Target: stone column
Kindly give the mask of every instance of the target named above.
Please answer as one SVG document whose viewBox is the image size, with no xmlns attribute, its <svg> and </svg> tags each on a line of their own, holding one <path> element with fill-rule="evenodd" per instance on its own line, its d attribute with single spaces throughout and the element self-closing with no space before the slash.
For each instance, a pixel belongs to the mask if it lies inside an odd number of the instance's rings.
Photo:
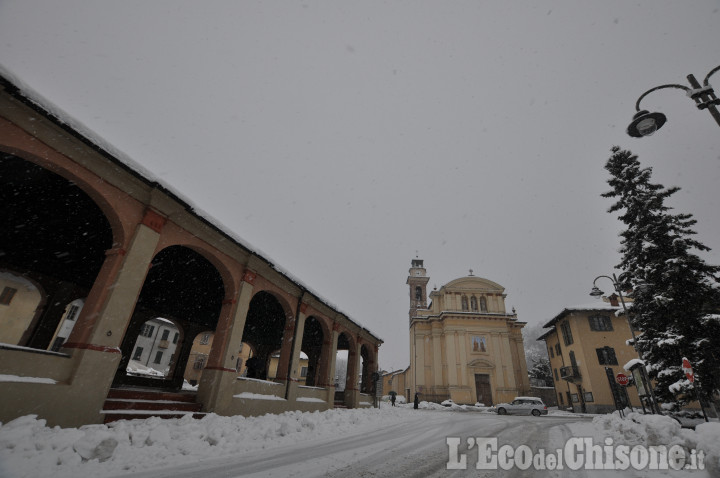
<svg viewBox="0 0 720 478">
<path fill-rule="evenodd" d="M 530 389 L 529 379 L 527 371 L 527 367 L 524 350 L 524 346 L 522 336 L 515 336 L 511 338 L 511 343 L 513 354 L 513 359 L 516 381 L 519 385 L 518 394 L 527 394 Z"/>
<path fill-rule="evenodd" d="M 287 374 L 286 400 L 291 401 L 296 400 L 298 387 L 300 355 L 301 353 L 305 322 L 307 317 L 306 315 L 307 305 L 300 302 L 298 317 L 294 327 L 295 331 L 290 360 L 289 371 Z M 280 368 L 277 375 L 280 377 Z M 282 353 L 280 358 L 282 359 Z"/>
<path fill-rule="evenodd" d="M 360 347 L 357 337 L 353 337 L 350 343 L 350 347 L 348 351 L 348 360 L 345 393 L 345 404 L 350 408 L 357 408 L 359 401 L 359 392 L 358 387 Z"/>
<path fill-rule="evenodd" d="M 107 252 L 107 258 L 74 328 L 63 348 L 72 349 L 93 349 L 118 348 L 122 342 L 125 330 L 129 322 L 160 238 L 160 232 L 140 223 L 127 251 L 121 248 L 113 249 Z M 104 300 L 98 301 L 98 295 L 105 295 Z M 116 274 L 111 273 L 117 268 Z"/>
<path fill-rule="evenodd" d="M 448 372 L 448 386 L 453 387 L 458 385 L 456 351 L 455 342 L 456 332 L 446 333 L 445 336 L 446 359 Z"/>
<path fill-rule="evenodd" d="M 339 327 L 335 322 L 332 329 L 329 351 L 329 361 L 328 372 L 325 376 L 325 383 L 328 388 L 328 404 L 334 404 L 334 396 L 335 392 L 334 377 L 336 371 L 337 349 L 339 334 Z"/>
<path fill-rule="evenodd" d="M 433 384 L 436 386 L 443 386 L 442 362 L 441 351 L 441 346 L 442 330 L 433 326 L 432 335 L 431 337 L 433 349 Z"/>
<path fill-rule="evenodd" d="M 99 412 L 102 408 L 121 358 L 120 347 L 160 237 L 159 231 L 144 224 L 139 224 L 127 250 L 117 249 L 109 251 L 103 272 L 98 278 L 74 329 L 61 350 L 72 354 L 75 365 L 71 381 L 71 394 L 77 395 L 77 400 L 70 400 L 65 414 L 80 423 L 101 423 L 103 418 Z M 103 293 L 107 294 L 102 301 L 97 300 Z M 111 273 L 118 267 L 117 274 Z"/>
<path fill-rule="evenodd" d="M 289 377 L 289 370 L 291 357 L 293 350 L 294 339 L 296 326 L 296 320 L 294 312 L 293 315 L 288 315 L 286 318 L 281 345 L 280 354 L 278 360 L 278 365 L 276 375 L 276 380 L 286 385 L 286 395 L 287 393 L 287 384 Z"/>
<path fill-rule="evenodd" d="M 423 387 L 426 385 L 425 380 L 425 335 L 416 334 L 413 338 L 415 354 L 413 357 L 415 363 L 413 365 L 415 369 L 413 373 L 414 386 L 416 387 L 414 391 L 418 391 L 419 387 Z M 424 387 L 422 391 L 425 391 Z"/>
<path fill-rule="evenodd" d="M 315 377 L 315 386 L 322 387 L 327 387 L 332 385 L 329 380 L 330 372 L 331 367 L 334 365 L 334 360 L 331 354 L 333 347 L 333 336 L 334 332 L 331 328 L 327 334 L 323 327 L 323 340 L 321 346 L 321 350 Z"/>
<path fill-rule="evenodd" d="M 236 303 L 231 305 L 234 309 L 234 313 L 224 317 L 233 318 L 218 326 L 208 361 L 208 364 L 203 371 L 198 390 L 198 399 L 203 405 L 203 411 L 221 414 L 231 406 L 233 393 L 237 375 L 235 367 L 236 359 L 241 346 L 248 311 L 253 292 L 256 275 L 253 271 L 247 270 L 244 274 L 236 295 L 237 299 Z"/>
<path fill-rule="evenodd" d="M 503 374 L 502 363 L 503 365 L 502 356 L 502 346 L 500 334 L 494 331 L 491 335 L 493 355 L 495 366 L 494 373 L 496 381 L 497 386 L 496 387 L 497 390 L 504 390 L 506 387 L 506 383 L 505 378 Z"/>
<path fill-rule="evenodd" d="M 503 357 L 502 364 L 502 368 L 505 373 L 507 382 L 507 388 L 514 389 L 517 394 L 517 384 L 515 377 L 514 369 L 511 357 L 512 357 L 512 351 L 508 333 L 504 332 L 501 335 L 501 340 L 502 350 L 501 357 Z M 509 366 L 511 370 L 511 373 L 506 373 Z"/>
<path fill-rule="evenodd" d="M 474 382 L 468 378 L 467 364 L 467 360 L 468 356 L 466 342 L 467 344 L 467 335 L 465 331 L 461 331 L 458 336 L 459 342 L 460 366 L 460 376 L 459 385 L 471 386 Z"/>
</svg>

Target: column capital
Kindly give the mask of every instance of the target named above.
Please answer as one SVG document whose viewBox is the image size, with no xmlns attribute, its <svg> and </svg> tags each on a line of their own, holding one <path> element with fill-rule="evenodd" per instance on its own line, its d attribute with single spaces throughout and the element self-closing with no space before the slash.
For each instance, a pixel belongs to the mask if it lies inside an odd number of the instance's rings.
<svg viewBox="0 0 720 478">
<path fill-rule="evenodd" d="M 243 282 L 246 282 L 250 284 L 250 285 L 254 285 L 254 283 L 257 277 L 257 274 L 253 271 L 249 269 L 247 269 L 244 273 L 242 279 Z"/>
<path fill-rule="evenodd" d="M 154 210 L 148 207 L 146 208 L 144 216 L 142 220 L 142 224 L 148 227 L 157 233 L 161 233 L 163 228 L 167 221 L 167 218 L 163 216 Z"/>
</svg>

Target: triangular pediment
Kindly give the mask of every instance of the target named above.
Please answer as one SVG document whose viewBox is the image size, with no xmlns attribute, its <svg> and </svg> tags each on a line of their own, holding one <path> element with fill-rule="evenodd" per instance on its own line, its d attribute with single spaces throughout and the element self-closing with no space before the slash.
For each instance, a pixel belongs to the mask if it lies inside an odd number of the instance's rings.
<svg viewBox="0 0 720 478">
<path fill-rule="evenodd" d="M 491 361 L 487 359 L 482 358 L 478 358 L 473 360 L 468 363 L 468 367 L 482 368 L 489 369 L 494 369 L 495 367 L 494 363 Z"/>
<path fill-rule="evenodd" d="M 504 292 L 504 287 L 488 279 L 474 276 L 468 276 L 462 278 L 456 279 L 443 286 L 444 289 L 460 290 L 464 290 L 468 291 L 475 290 L 486 292 L 490 291 L 500 293 Z"/>
</svg>

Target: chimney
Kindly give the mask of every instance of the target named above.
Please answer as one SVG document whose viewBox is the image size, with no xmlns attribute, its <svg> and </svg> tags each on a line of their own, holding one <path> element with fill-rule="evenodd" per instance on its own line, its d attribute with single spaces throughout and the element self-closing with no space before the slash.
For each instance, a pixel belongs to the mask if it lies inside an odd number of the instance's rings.
<svg viewBox="0 0 720 478">
<path fill-rule="evenodd" d="M 618 295 L 617 295 L 613 293 L 612 295 L 608 297 L 610 304 L 614 307 L 618 307 L 619 305 L 618 299 Z"/>
</svg>

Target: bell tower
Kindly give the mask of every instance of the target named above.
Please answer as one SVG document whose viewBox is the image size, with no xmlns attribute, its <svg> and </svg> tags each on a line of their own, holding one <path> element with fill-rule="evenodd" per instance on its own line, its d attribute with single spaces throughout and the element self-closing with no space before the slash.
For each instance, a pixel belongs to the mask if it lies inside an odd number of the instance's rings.
<svg viewBox="0 0 720 478">
<path fill-rule="evenodd" d="M 417 257 L 411 261 L 411 267 L 409 270 L 409 275 L 406 282 L 409 286 L 410 305 L 409 310 L 409 318 L 411 323 L 418 309 L 427 309 L 427 293 L 426 289 L 429 278 L 426 274 L 426 269 L 424 268 L 423 261 Z"/>
</svg>

